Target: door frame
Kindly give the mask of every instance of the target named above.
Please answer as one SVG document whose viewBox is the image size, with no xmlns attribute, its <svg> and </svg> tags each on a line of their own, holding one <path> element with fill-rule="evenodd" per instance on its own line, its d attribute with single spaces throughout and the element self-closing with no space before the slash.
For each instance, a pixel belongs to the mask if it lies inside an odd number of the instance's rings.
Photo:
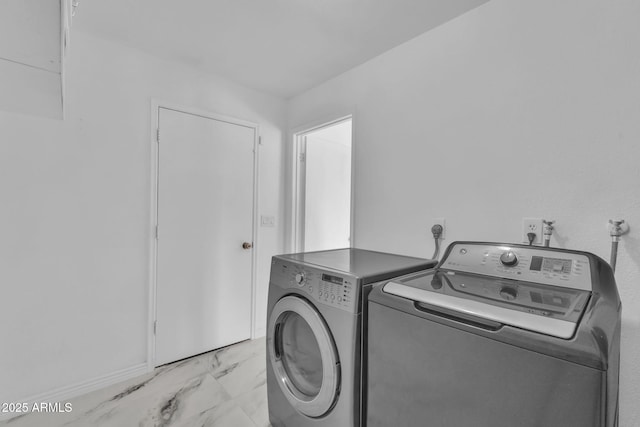
<svg viewBox="0 0 640 427">
<path fill-rule="evenodd" d="M 291 169 L 291 175 L 290 198 L 291 202 L 290 211 L 291 219 L 289 229 L 289 243 L 291 252 L 299 252 L 303 250 L 304 246 L 304 241 L 303 237 L 304 233 L 304 207 L 303 203 L 304 197 L 304 188 L 300 185 L 304 172 L 300 166 L 299 158 L 302 152 L 301 148 L 304 143 L 304 139 L 308 133 L 319 130 L 323 128 L 331 126 L 347 120 L 351 120 L 351 187 L 350 216 L 350 246 L 355 248 L 355 139 L 354 113 L 335 115 L 334 117 L 323 119 L 295 128 L 290 131 L 291 151 L 290 161 Z"/>
<path fill-rule="evenodd" d="M 159 113 L 161 108 L 229 123 L 254 129 L 253 158 L 253 196 L 252 229 L 251 233 L 253 246 L 251 260 L 251 329 L 250 336 L 253 340 L 256 336 L 257 307 L 256 296 L 256 283 L 258 243 L 258 233 L 259 153 L 260 140 L 259 125 L 256 123 L 204 110 L 175 103 L 151 98 L 150 140 L 150 155 L 151 161 L 150 190 L 149 253 L 148 322 L 147 339 L 147 368 L 149 372 L 155 370 L 155 350 L 156 336 L 155 332 L 156 312 L 157 279 L 158 253 L 158 240 L 156 234 L 158 222 L 159 158 Z"/>
</svg>

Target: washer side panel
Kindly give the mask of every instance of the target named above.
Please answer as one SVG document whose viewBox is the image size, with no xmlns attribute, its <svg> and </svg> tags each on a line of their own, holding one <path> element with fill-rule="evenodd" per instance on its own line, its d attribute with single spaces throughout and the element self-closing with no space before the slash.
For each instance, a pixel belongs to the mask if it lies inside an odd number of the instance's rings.
<svg viewBox="0 0 640 427">
<path fill-rule="evenodd" d="M 600 401 L 603 389 L 602 371 L 548 356 L 424 319 L 372 302 L 369 306 L 368 412 L 367 427 L 387 427 L 391 425 L 422 425 L 427 419 L 432 426 L 453 427 L 471 425 L 479 427 L 536 427 L 540 426 L 597 427 L 603 425 Z"/>
</svg>

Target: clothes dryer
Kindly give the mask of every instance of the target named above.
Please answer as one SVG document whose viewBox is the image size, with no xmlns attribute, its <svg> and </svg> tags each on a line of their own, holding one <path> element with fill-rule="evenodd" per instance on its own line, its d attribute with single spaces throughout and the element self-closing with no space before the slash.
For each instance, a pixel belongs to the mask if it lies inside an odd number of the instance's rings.
<svg viewBox="0 0 640 427">
<path fill-rule="evenodd" d="M 366 336 L 366 297 L 373 284 L 395 277 L 434 267 L 436 261 L 358 249 L 339 249 L 334 250 L 274 256 L 272 261 L 268 302 L 267 335 L 267 380 L 269 415 L 272 427 L 360 427 L 364 412 L 362 376 L 363 368 L 367 363 L 362 351 Z"/>
</svg>

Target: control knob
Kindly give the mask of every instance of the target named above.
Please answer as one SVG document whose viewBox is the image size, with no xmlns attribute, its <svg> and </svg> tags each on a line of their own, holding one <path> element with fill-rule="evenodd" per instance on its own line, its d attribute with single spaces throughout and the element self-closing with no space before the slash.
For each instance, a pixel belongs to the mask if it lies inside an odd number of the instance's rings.
<svg viewBox="0 0 640 427">
<path fill-rule="evenodd" d="M 295 280 L 297 284 L 301 286 L 305 284 L 305 277 L 304 273 L 297 273 L 295 276 Z"/>
<path fill-rule="evenodd" d="M 510 250 L 503 252 L 500 257 L 500 260 L 503 265 L 508 266 L 514 266 L 518 263 L 518 259 L 516 255 L 513 251 Z"/>
<path fill-rule="evenodd" d="M 499 292 L 501 297 L 506 300 L 509 301 L 516 299 L 517 295 L 517 290 L 512 287 L 507 286 L 503 286 Z"/>
</svg>

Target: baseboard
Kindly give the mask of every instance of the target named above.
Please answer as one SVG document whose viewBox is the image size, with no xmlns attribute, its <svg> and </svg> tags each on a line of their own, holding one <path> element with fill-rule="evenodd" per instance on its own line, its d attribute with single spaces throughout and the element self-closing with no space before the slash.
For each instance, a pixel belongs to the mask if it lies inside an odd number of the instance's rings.
<svg viewBox="0 0 640 427">
<path fill-rule="evenodd" d="M 18 400 L 18 402 L 27 403 L 30 407 L 35 403 L 48 402 L 52 403 L 66 401 L 85 394 L 117 383 L 131 379 L 149 372 L 149 369 L 146 362 L 141 364 L 110 373 L 100 377 L 95 378 L 91 380 L 62 387 L 39 394 L 28 397 L 24 399 Z M 6 420 L 21 415 L 20 413 L 0 413 L 0 421 Z"/>
</svg>

